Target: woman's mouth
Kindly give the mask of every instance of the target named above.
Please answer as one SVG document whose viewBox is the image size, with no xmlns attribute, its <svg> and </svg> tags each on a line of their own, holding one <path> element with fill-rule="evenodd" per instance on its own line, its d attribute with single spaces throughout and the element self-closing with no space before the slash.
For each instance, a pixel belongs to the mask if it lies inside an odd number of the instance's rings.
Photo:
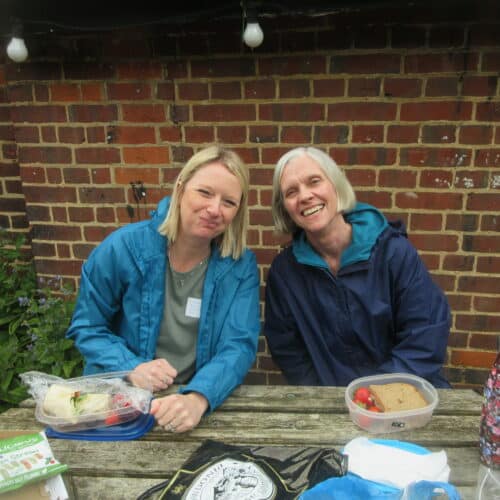
<svg viewBox="0 0 500 500">
<path fill-rule="evenodd" d="M 210 229 L 216 229 L 218 226 L 218 222 L 216 221 L 204 219 L 201 219 L 201 221 L 202 225 Z"/>
<path fill-rule="evenodd" d="M 306 217 L 310 216 L 317 213 L 324 208 L 325 204 L 321 204 L 313 207 L 308 208 L 302 211 L 301 214 Z"/>
</svg>

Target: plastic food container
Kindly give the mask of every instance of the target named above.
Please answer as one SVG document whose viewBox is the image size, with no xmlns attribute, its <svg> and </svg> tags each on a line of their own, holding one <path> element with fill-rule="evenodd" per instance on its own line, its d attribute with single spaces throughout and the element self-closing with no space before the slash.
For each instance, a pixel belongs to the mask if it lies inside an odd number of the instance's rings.
<svg viewBox="0 0 500 500">
<path fill-rule="evenodd" d="M 363 377 L 354 380 L 347 387 L 345 393 L 345 399 L 352 421 L 361 428 L 373 433 L 391 433 L 421 427 L 427 424 L 431 418 L 433 412 L 439 401 L 437 391 L 429 382 L 424 379 L 414 375 L 403 373 L 387 374 Z M 381 385 L 391 383 L 407 383 L 416 387 L 428 403 L 426 407 L 416 409 L 397 412 L 388 412 L 378 413 L 367 410 L 359 406 L 353 402 L 354 392 L 361 387 L 367 387 L 370 385 Z"/>
<path fill-rule="evenodd" d="M 24 382 L 30 386 L 30 391 L 36 401 L 35 416 L 37 420 L 60 432 L 74 432 L 111 426 L 131 421 L 144 414 L 149 412 L 152 395 L 152 391 L 132 385 L 128 379 L 129 372 L 115 372 L 99 374 L 69 379 L 63 379 L 38 372 L 28 372 L 20 376 Z M 52 404 L 48 404 L 49 398 Z"/>
</svg>

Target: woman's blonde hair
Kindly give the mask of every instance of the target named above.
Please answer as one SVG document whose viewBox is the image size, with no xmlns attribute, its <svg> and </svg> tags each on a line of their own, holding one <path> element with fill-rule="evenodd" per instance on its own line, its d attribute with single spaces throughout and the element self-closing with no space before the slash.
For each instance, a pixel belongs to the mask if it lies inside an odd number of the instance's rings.
<svg viewBox="0 0 500 500">
<path fill-rule="evenodd" d="M 292 160 L 301 156 L 307 156 L 316 161 L 336 189 L 338 202 L 337 203 L 337 210 L 340 212 L 345 212 L 353 209 L 356 203 L 356 197 L 352 186 L 344 174 L 333 159 L 323 151 L 313 147 L 299 147 L 291 150 L 284 154 L 278 161 L 274 171 L 273 182 L 272 205 L 272 214 L 276 231 L 285 234 L 293 234 L 298 228 L 287 212 L 284 206 L 283 199 L 280 187 L 280 183 L 284 168 Z"/>
<path fill-rule="evenodd" d="M 248 205 L 249 175 L 247 167 L 242 160 L 235 152 L 218 145 L 214 145 L 201 150 L 194 154 L 183 167 L 176 180 L 171 199 L 169 211 L 165 219 L 158 229 L 161 234 L 167 237 L 171 243 L 175 242 L 178 235 L 180 220 L 180 196 L 186 184 L 198 170 L 211 163 L 220 162 L 238 179 L 242 190 L 242 194 L 237 213 L 231 223 L 222 234 L 216 238 L 222 258 L 230 256 L 235 259 L 240 258 L 246 247 L 246 240 L 248 224 Z"/>
</svg>

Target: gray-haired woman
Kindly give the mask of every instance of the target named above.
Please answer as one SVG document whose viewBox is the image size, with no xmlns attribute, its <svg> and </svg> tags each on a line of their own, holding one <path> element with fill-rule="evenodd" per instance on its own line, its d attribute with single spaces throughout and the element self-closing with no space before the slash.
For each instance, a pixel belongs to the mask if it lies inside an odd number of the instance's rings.
<svg viewBox="0 0 500 500">
<path fill-rule="evenodd" d="M 267 278 L 264 331 L 272 356 L 289 382 L 295 384 L 345 386 L 357 377 L 382 373 L 399 372 L 412 373 L 427 379 L 437 387 L 450 387 L 440 372 L 445 358 L 450 324 L 450 310 L 444 294 L 433 282 L 416 250 L 411 244 L 401 223 L 388 221 L 380 211 L 369 205 L 357 202 L 351 185 L 334 161 L 326 153 L 312 147 L 289 150 L 277 163 L 273 183 L 273 216 L 277 231 L 294 236 L 292 243 L 277 256 L 272 264 Z"/>
</svg>

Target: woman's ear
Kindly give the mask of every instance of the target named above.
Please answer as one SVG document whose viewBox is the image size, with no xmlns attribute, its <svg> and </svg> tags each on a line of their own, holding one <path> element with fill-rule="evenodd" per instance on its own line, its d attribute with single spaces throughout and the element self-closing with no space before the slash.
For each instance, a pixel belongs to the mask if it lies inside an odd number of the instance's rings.
<svg viewBox="0 0 500 500">
<path fill-rule="evenodd" d="M 179 201 L 182 196 L 184 192 L 184 185 L 182 181 L 180 180 L 178 181 L 177 182 L 177 186 L 176 186 L 179 198 Z"/>
</svg>

